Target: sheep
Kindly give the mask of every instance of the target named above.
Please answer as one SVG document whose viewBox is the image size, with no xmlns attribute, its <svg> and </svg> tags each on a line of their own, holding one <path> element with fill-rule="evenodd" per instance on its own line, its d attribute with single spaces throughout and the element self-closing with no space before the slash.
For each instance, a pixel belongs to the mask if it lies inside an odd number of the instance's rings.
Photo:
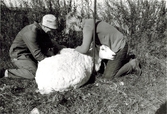
<svg viewBox="0 0 167 114">
<path fill-rule="evenodd" d="M 60 54 L 46 58 L 40 62 L 38 63 L 38 67 L 36 72 L 36 76 L 35 78 L 38 88 L 38 92 L 40 92 L 42 94 L 48 94 L 54 91 L 58 91 L 60 92 L 67 91 L 71 89 L 75 89 L 78 88 L 86 83 L 89 79 L 92 73 L 93 65 L 93 61 L 92 57 L 93 49 L 91 48 L 88 53 L 86 56 L 86 54 L 82 54 L 78 52 L 74 49 L 70 48 L 63 48 L 60 52 Z M 113 60 L 114 58 L 115 53 L 112 51 L 106 46 L 102 45 L 102 46 L 96 48 L 95 51 L 95 68 L 97 72 L 100 67 L 100 66 L 102 58 Z M 105 54 L 106 56 L 103 55 Z"/>
</svg>

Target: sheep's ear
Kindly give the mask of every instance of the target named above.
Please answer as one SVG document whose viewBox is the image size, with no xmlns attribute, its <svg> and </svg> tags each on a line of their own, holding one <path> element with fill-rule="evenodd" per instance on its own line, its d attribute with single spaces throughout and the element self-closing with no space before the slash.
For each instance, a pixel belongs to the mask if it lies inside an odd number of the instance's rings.
<svg viewBox="0 0 167 114">
<path fill-rule="evenodd" d="M 101 51 L 102 50 L 106 49 L 105 45 L 101 45 L 103 46 L 100 46 Z"/>
</svg>

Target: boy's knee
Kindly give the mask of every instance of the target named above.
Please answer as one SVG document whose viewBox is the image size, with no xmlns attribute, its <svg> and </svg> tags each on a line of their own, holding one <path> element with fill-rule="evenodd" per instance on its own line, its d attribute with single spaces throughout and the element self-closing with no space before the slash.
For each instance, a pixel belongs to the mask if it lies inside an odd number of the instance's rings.
<svg viewBox="0 0 167 114">
<path fill-rule="evenodd" d="M 114 78 L 114 77 L 116 73 L 115 70 L 113 73 L 112 69 L 106 68 L 108 69 L 105 69 L 103 76 L 105 78 Z"/>
<path fill-rule="evenodd" d="M 120 68 L 120 64 L 116 62 L 110 61 L 108 61 L 106 68 L 104 72 L 103 77 L 108 78 L 114 78 L 116 74 Z"/>
</svg>

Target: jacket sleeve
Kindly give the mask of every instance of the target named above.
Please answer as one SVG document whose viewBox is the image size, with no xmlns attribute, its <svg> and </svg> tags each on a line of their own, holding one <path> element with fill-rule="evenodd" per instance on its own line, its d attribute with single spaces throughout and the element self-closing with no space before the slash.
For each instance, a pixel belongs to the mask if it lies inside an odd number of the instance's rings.
<svg viewBox="0 0 167 114">
<path fill-rule="evenodd" d="M 46 56 L 49 56 L 47 57 L 55 55 L 59 53 L 61 49 L 66 48 L 64 45 L 61 45 L 56 42 L 57 41 L 51 40 L 52 44 L 52 45 L 51 49 L 50 47 L 46 54 Z"/>
<path fill-rule="evenodd" d="M 37 61 L 39 61 L 43 60 L 46 56 L 41 52 L 41 49 L 37 41 L 37 37 L 36 32 L 30 31 L 29 32 L 25 32 L 23 35 L 23 39 L 27 46 L 29 50 L 33 56 Z"/>
<path fill-rule="evenodd" d="M 90 47 L 92 41 L 93 31 L 91 27 L 89 26 L 84 26 L 83 31 L 83 38 L 82 45 L 77 47 L 76 48 L 75 50 L 81 53 L 86 54 L 88 51 Z"/>
<path fill-rule="evenodd" d="M 54 48 L 60 49 L 61 51 L 62 48 L 66 48 L 66 46 L 58 44 L 57 41 L 53 40 L 51 41 L 52 43 Z"/>
</svg>

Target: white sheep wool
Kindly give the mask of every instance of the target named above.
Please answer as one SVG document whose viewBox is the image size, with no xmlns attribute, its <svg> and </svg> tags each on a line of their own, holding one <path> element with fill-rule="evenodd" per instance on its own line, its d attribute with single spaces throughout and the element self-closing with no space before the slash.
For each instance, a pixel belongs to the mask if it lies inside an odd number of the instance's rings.
<svg viewBox="0 0 167 114">
<path fill-rule="evenodd" d="M 46 58 L 40 62 L 39 62 L 37 71 L 35 79 L 38 86 L 39 92 L 42 94 L 48 94 L 53 91 L 59 91 L 61 92 L 76 88 L 77 88 L 85 84 L 89 79 L 91 75 L 93 67 L 93 60 L 91 56 L 85 55 L 78 52 L 73 49 L 69 48 L 65 48 L 61 50 L 60 54 L 47 58 Z"/>
</svg>

